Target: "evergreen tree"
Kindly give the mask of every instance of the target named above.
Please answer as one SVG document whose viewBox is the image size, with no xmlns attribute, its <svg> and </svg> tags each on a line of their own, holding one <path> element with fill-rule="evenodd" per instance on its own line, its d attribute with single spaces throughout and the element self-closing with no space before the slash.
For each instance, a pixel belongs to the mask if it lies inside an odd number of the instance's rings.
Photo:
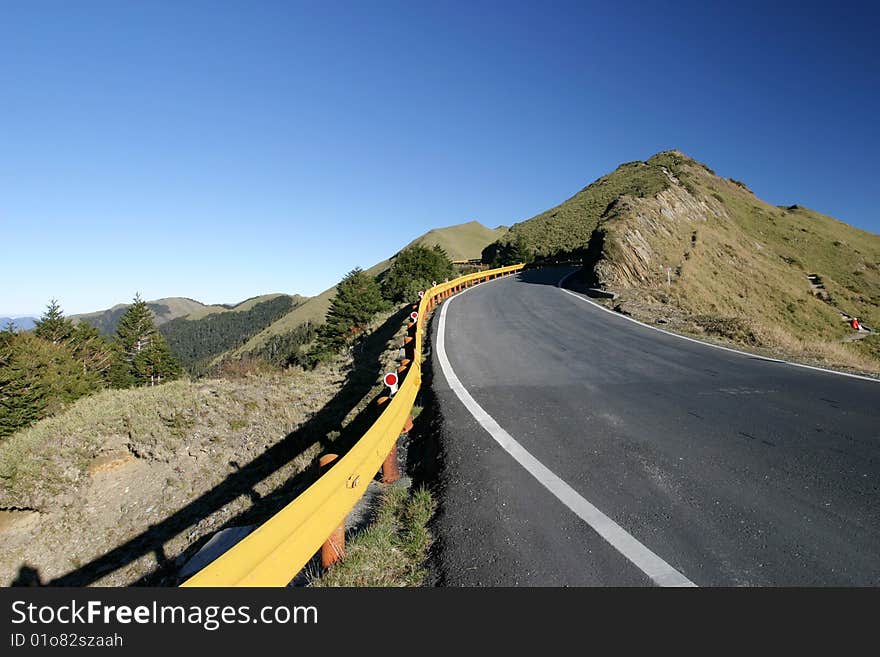
<svg viewBox="0 0 880 657">
<path fill-rule="evenodd" d="M 7 435 L 61 409 L 65 404 L 100 388 L 100 382 L 94 374 L 84 372 L 66 345 L 53 343 L 30 333 L 23 333 L 0 342 L 0 435 Z"/>
<path fill-rule="evenodd" d="M 41 386 L 38 381 L 16 355 L 15 340 L 4 340 L 0 347 L 0 437 L 9 435 L 39 419 L 46 408 L 48 391 L 45 386 Z"/>
<path fill-rule="evenodd" d="M 60 343 L 68 339 L 73 332 L 74 328 L 73 323 L 64 316 L 60 306 L 56 299 L 51 299 L 45 312 L 36 323 L 34 333 L 37 337 L 56 344 Z"/>
<path fill-rule="evenodd" d="M 96 328 L 87 322 L 81 321 L 75 325 L 72 333 L 68 341 L 69 346 L 74 357 L 81 365 L 84 373 L 95 373 L 105 384 L 109 384 L 109 373 L 118 354 L 112 342 L 100 334 Z"/>
<path fill-rule="evenodd" d="M 347 274 L 337 286 L 337 292 L 328 311 L 325 324 L 319 329 L 317 343 L 309 355 L 308 362 L 313 365 L 328 359 L 343 347 L 349 344 L 364 330 L 371 319 L 379 312 L 387 308 L 387 304 L 383 298 L 380 287 L 374 278 L 363 272 L 359 267 Z"/>
<path fill-rule="evenodd" d="M 513 243 L 509 252 L 503 263 L 504 266 L 513 264 L 528 263 L 534 259 L 534 255 L 528 246 L 524 237 L 520 234 Z"/>
<path fill-rule="evenodd" d="M 136 386 L 138 382 L 135 376 L 133 369 L 132 364 L 126 361 L 124 352 L 118 342 L 113 343 L 114 351 L 114 357 L 107 372 L 107 380 L 110 387 L 117 389 L 124 389 Z"/>
<path fill-rule="evenodd" d="M 533 262 L 535 255 L 529 247 L 525 238 L 521 234 L 516 236 L 515 240 L 511 242 L 496 242 L 491 244 L 484 249 L 482 254 L 484 262 L 489 262 L 494 267 L 505 266 L 515 264 Z"/>
<path fill-rule="evenodd" d="M 140 383 L 146 385 L 158 385 L 167 380 L 178 378 L 182 372 L 181 367 L 172 354 L 163 336 L 157 332 L 152 337 L 148 346 L 137 353 L 133 361 L 133 372 L 136 380 Z"/>
<path fill-rule="evenodd" d="M 439 245 L 429 248 L 422 245 L 415 245 L 402 250 L 396 257 L 394 263 L 382 280 L 382 293 L 385 298 L 395 303 L 417 300 L 418 292 L 427 288 L 433 280 L 441 281 L 454 276 L 454 269 L 451 261 L 446 253 Z"/>
<path fill-rule="evenodd" d="M 116 336 L 122 363 L 110 369 L 109 375 L 112 385 L 120 387 L 128 387 L 132 385 L 155 385 L 169 379 L 177 378 L 181 372 L 181 368 L 171 354 L 164 337 L 157 331 L 151 310 L 137 293 L 133 302 L 119 320 Z"/>
<path fill-rule="evenodd" d="M 152 337 L 157 331 L 154 321 L 152 312 L 140 296 L 136 294 L 131 305 L 126 310 L 118 322 L 116 333 L 116 338 L 122 350 L 123 358 L 127 363 L 131 364 L 138 353 L 149 346 Z"/>
</svg>

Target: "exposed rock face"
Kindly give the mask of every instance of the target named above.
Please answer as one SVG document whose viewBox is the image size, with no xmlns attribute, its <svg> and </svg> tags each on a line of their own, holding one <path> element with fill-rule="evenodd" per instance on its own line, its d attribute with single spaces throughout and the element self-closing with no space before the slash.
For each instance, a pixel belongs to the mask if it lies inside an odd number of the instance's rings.
<svg viewBox="0 0 880 657">
<path fill-rule="evenodd" d="M 684 254 L 690 247 L 690 236 L 711 217 L 729 219 L 723 208 L 714 207 L 706 199 L 695 197 L 676 180 L 673 185 L 652 198 L 637 198 L 623 197 L 609 209 L 597 230 L 602 232 L 605 245 L 605 256 L 596 263 L 595 270 L 598 279 L 605 288 L 619 289 L 644 286 L 656 287 L 666 281 L 666 253 L 669 247 L 679 246 Z"/>
<path fill-rule="evenodd" d="M 619 309 L 647 321 L 670 323 L 697 333 L 711 333 L 740 344 L 757 345 L 789 353 L 812 352 L 821 361 L 843 363 L 862 370 L 880 371 L 880 346 L 867 344 L 848 351 L 839 349 L 848 334 L 840 315 L 858 316 L 869 322 L 880 323 L 880 237 L 799 206 L 779 207 L 762 202 L 743 183 L 717 176 L 703 165 L 674 150 L 652 157 L 646 164 L 660 170 L 667 183 L 664 189 L 645 195 L 620 194 L 606 207 L 592 232 L 587 249 L 588 266 L 581 282 L 617 294 Z M 809 276 L 821 276 L 823 287 L 818 294 Z"/>
</svg>

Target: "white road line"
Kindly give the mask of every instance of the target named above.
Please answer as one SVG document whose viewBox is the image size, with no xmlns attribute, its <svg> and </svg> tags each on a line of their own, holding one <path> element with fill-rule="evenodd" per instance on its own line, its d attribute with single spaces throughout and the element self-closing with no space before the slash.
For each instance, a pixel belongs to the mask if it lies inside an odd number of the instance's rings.
<svg viewBox="0 0 880 657">
<path fill-rule="evenodd" d="M 562 291 L 574 297 L 618 318 L 623 319 L 652 330 L 677 338 L 708 347 L 722 350 L 760 360 L 788 365 L 796 367 L 818 371 L 836 375 L 868 381 L 875 383 L 880 383 L 880 379 L 844 372 L 837 371 L 809 365 L 771 358 L 703 341 L 685 336 L 650 325 L 607 308 L 582 295 L 562 287 L 565 280 L 576 273 L 576 271 L 565 275 L 555 285 Z"/>
<path fill-rule="evenodd" d="M 460 381 L 452 368 L 445 349 L 445 330 L 446 316 L 449 306 L 456 297 L 452 297 L 441 306 L 436 345 L 438 359 L 449 386 L 472 415 L 500 446 L 568 508 L 576 514 L 612 546 L 659 586 L 692 587 L 696 585 L 630 534 L 582 496 L 564 481 L 540 462 L 508 433 L 476 402 Z"/>
</svg>

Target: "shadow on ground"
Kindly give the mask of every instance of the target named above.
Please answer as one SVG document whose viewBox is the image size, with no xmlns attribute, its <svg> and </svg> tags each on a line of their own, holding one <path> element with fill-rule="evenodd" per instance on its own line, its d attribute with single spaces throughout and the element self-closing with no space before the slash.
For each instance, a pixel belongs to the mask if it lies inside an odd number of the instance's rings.
<svg viewBox="0 0 880 657">
<path fill-rule="evenodd" d="M 386 345 L 399 330 L 411 310 L 408 306 L 398 311 L 376 330 L 363 338 L 354 350 L 354 363 L 341 389 L 328 404 L 292 433 L 215 486 L 160 522 L 149 527 L 142 533 L 78 568 L 47 583 L 52 586 L 86 586 L 148 554 L 153 553 L 159 566 L 130 585 L 177 585 L 177 572 L 180 561 L 165 554 L 165 543 L 242 495 L 248 495 L 253 503 L 250 508 L 215 529 L 261 523 L 276 513 L 309 486 L 318 476 L 315 465 L 292 477 L 269 495 L 261 496 L 255 490 L 256 485 L 318 442 L 322 450 L 344 455 L 375 419 L 378 413 L 376 404 L 369 403 L 343 428 L 342 423 L 349 414 L 359 406 L 376 382 Z M 208 534 L 188 548 L 184 556 L 192 554 L 210 539 Z M 18 579 L 40 583 L 31 572 Z M 339 436 L 331 440 L 327 435 L 339 431 Z"/>
</svg>

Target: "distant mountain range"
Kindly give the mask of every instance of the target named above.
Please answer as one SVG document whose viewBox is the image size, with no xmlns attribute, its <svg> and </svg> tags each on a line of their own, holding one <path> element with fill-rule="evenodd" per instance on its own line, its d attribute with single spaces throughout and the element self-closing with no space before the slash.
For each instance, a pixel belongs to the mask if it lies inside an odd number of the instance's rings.
<svg viewBox="0 0 880 657">
<path fill-rule="evenodd" d="M 228 309 L 223 306 L 208 306 L 192 299 L 181 297 L 169 297 L 146 302 L 154 314 L 156 326 L 180 317 L 193 315 L 202 316 L 215 312 L 224 312 Z M 106 335 L 114 334 L 119 320 L 130 304 L 118 304 L 109 309 L 73 315 L 69 317 L 75 321 L 84 321 L 93 325 L 102 333 Z"/>
<path fill-rule="evenodd" d="M 172 350 L 192 374 L 200 374 L 227 357 L 238 358 L 246 355 L 263 354 L 269 341 L 281 342 L 307 323 L 322 324 L 335 292 L 335 286 L 314 297 L 274 293 L 253 297 L 237 304 L 207 305 L 187 297 L 167 297 L 146 302 L 154 315 L 156 324 L 165 335 Z M 442 247 L 452 260 L 479 259 L 482 249 L 492 242 L 503 238 L 508 229 L 505 225 L 492 229 L 474 221 L 442 228 L 433 229 L 412 241 L 403 248 L 417 244 Z M 112 336 L 128 304 L 118 304 L 108 309 L 70 316 L 72 320 L 89 322 L 105 335 Z M 370 267 L 367 272 L 374 276 L 390 269 L 398 250 L 389 258 Z"/>
<path fill-rule="evenodd" d="M 8 317 L 0 317 L 0 330 L 5 329 L 11 320 L 18 331 L 25 331 L 33 329 L 38 318 L 30 317 L 18 317 L 14 318 Z"/>
</svg>

